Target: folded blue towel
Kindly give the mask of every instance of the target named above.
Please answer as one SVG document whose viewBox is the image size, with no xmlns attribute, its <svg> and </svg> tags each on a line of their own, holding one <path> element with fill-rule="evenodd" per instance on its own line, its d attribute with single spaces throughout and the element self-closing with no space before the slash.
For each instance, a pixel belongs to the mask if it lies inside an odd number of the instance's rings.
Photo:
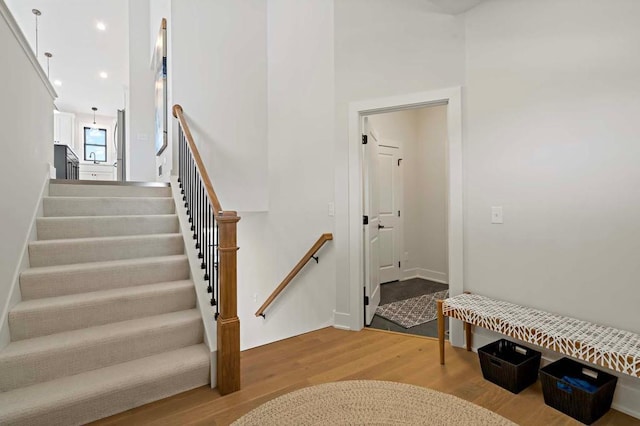
<svg viewBox="0 0 640 426">
<path fill-rule="evenodd" d="M 573 377 L 565 376 L 561 379 L 565 382 L 575 387 L 583 390 L 587 392 L 591 393 L 595 392 L 598 388 L 597 386 L 585 380 Z M 558 383 L 558 388 L 565 390 L 567 390 L 560 386 L 561 382 Z"/>
</svg>

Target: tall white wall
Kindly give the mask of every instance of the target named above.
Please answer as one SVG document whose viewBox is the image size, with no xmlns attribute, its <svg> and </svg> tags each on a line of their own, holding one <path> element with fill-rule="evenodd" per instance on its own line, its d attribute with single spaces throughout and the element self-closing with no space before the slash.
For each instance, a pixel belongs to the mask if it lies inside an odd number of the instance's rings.
<svg viewBox="0 0 640 426">
<path fill-rule="evenodd" d="M 155 181 L 157 176 L 155 146 L 155 76 L 151 66 L 150 43 L 151 26 L 150 19 L 150 0 L 129 0 L 129 102 L 127 114 L 127 143 L 128 147 L 127 170 L 127 181 Z"/>
<path fill-rule="evenodd" d="M 402 208 L 403 228 L 403 244 L 401 248 L 402 266 L 402 279 L 418 277 L 448 283 L 447 242 L 447 176 L 446 162 L 447 132 L 447 108 L 443 105 L 371 115 L 368 119 L 380 136 L 383 144 L 391 144 L 402 148 L 402 158 L 403 204 Z"/>
<path fill-rule="evenodd" d="M 465 161 L 466 183 L 466 288 L 480 293 L 640 332 L 640 315 L 630 315 L 640 304 L 638 287 L 640 238 L 640 193 L 635 182 L 640 181 L 640 144 L 637 139 L 640 132 L 640 56 L 631 54 L 640 42 L 640 26 L 636 25 L 640 4 L 634 0 L 603 3 L 598 1 L 566 0 L 559 2 L 497 1 L 475 8 L 467 17 L 467 68 Z M 504 225 L 490 225 L 490 206 L 504 206 Z"/>
<path fill-rule="evenodd" d="M 347 213 L 348 199 L 348 103 L 354 101 L 462 85 L 464 78 L 464 22 L 462 17 L 441 14 L 428 2 L 416 0 L 341 0 L 335 2 L 335 81 L 336 93 L 335 176 L 337 273 L 336 314 L 336 324 L 349 327 L 359 320 L 348 315 L 350 301 L 348 276 L 349 228 Z"/>
<path fill-rule="evenodd" d="M 263 211 L 268 209 L 267 160 L 267 66 L 266 13 L 267 3 L 261 0 L 223 0 L 214 2 L 209 0 L 180 0 L 171 3 L 171 72 L 173 101 L 182 105 L 201 154 L 218 192 L 223 207 L 230 210 Z"/>
<path fill-rule="evenodd" d="M 244 349 L 332 325 L 335 300 L 335 250 L 331 241 L 319 252 L 319 265 L 312 260 L 269 309 L 264 320 L 253 316 L 256 310 L 322 233 L 333 232 L 333 218 L 328 216 L 328 203 L 333 200 L 333 119 L 334 115 L 333 78 L 333 2 L 314 0 L 303 2 L 296 0 L 269 0 L 267 11 L 268 68 L 268 151 L 269 213 L 243 213 L 239 228 L 239 311 L 241 322 L 241 344 Z"/>
<path fill-rule="evenodd" d="M 9 300 L 10 293 L 16 280 L 21 258 L 39 202 L 39 198 L 49 174 L 49 169 L 53 162 L 53 90 L 50 84 L 45 83 L 45 74 L 39 68 L 27 44 L 21 45 L 11 28 L 16 32 L 20 31 L 10 15 L 4 2 L 0 0 L 0 49 L 4 63 L 11 66 L 3 66 L 2 81 L 0 88 L 0 117 L 2 117 L 2 142 L 3 152 L 0 158 L 0 178 L 4 183 L 0 188 L 0 282 L 0 324 L 6 323 L 7 310 L 19 294 L 19 289 L 14 294 L 14 298 Z M 0 344 L 6 343 L 6 334 L 2 333 Z"/>
<path fill-rule="evenodd" d="M 640 273 L 640 190 L 640 142 L 640 56 L 636 54 L 640 39 L 640 3 L 634 0 L 599 1 L 595 0 L 535 1 L 507 0 L 488 2 L 468 12 L 466 23 L 467 45 L 467 79 L 464 144 L 466 209 L 465 226 L 465 290 L 640 333 L 638 277 Z M 640 382 L 626 377 L 624 381 L 635 390 L 635 400 L 619 386 L 617 396 L 640 417 Z M 504 225 L 490 225 L 490 206 L 504 206 Z"/>
</svg>

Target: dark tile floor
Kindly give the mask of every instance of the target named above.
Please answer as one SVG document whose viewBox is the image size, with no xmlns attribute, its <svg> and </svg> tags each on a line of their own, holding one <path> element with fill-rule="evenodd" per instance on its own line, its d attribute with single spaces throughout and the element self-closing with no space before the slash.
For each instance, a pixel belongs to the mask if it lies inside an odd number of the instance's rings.
<svg viewBox="0 0 640 426">
<path fill-rule="evenodd" d="M 448 289 L 448 285 L 434 282 L 418 278 L 396 282 L 387 283 L 381 285 L 381 305 L 407 299 Z M 437 320 L 418 325 L 407 329 L 388 320 L 377 315 L 375 315 L 369 327 L 377 329 L 399 332 L 407 334 L 420 335 L 430 337 L 438 337 Z M 448 330 L 448 320 L 445 325 Z"/>
</svg>

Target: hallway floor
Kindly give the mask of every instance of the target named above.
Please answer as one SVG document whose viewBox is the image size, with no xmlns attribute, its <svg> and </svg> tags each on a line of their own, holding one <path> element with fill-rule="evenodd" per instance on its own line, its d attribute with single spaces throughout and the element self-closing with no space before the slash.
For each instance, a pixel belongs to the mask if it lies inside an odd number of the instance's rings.
<svg viewBox="0 0 640 426">
<path fill-rule="evenodd" d="M 433 339 L 368 329 L 357 332 L 327 328 L 245 351 L 241 353 L 242 390 L 223 397 L 217 391 L 205 386 L 131 410 L 97 422 L 102 425 L 161 425 L 227 425 L 252 409 L 276 397 L 307 386 L 342 380 L 384 380 L 417 385 L 454 395 L 495 412 L 523 426 L 551 425 L 558 426 L 578 425 L 575 420 L 545 405 L 539 381 L 519 394 L 513 394 L 483 379 L 477 354 L 446 345 L 446 366 L 440 366 L 438 360 L 438 341 Z M 616 411 L 612 410 L 597 422 L 597 426 L 640 426 L 640 421 Z"/>
<path fill-rule="evenodd" d="M 448 290 L 448 285 L 422 279 L 418 278 L 415 278 L 404 281 L 400 281 L 383 284 L 381 286 L 381 298 L 380 305 L 382 305 L 444 290 Z M 432 321 L 415 326 L 407 329 L 397 324 L 378 315 L 375 315 L 369 327 L 380 330 L 392 331 L 402 333 L 437 338 L 438 334 L 437 321 Z M 446 326 L 448 329 L 448 321 L 445 321 Z"/>
</svg>

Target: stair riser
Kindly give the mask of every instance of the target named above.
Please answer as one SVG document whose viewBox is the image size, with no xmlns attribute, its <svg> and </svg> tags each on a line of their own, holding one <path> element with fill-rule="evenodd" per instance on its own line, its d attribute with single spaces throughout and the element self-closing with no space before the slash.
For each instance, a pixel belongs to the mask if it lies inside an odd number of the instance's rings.
<svg viewBox="0 0 640 426">
<path fill-rule="evenodd" d="M 15 341 L 67 331 L 96 326 L 122 321 L 195 308 L 196 298 L 193 287 L 180 287 L 151 293 L 117 297 L 110 299 L 62 307 L 55 306 L 47 306 L 36 310 L 24 311 L 10 311 L 9 316 L 9 321 L 11 340 Z"/>
<path fill-rule="evenodd" d="M 4 392 L 9 390 L 84 372 L 201 343 L 203 339 L 203 326 L 200 317 L 193 320 L 184 321 L 159 328 L 142 330 L 118 336 L 111 336 L 107 339 L 100 341 L 92 340 L 82 345 L 68 346 L 56 351 L 49 351 L 18 358 L 0 359 L 0 392 Z"/>
<path fill-rule="evenodd" d="M 172 375 L 158 378 L 137 386 L 119 391 L 117 395 L 94 396 L 87 398 L 82 401 L 60 407 L 54 407 L 50 411 L 39 412 L 37 416 L 30 417 L 30 421 L 23 424 L 28 425 L 38 424 L 53 425 L 84 424 L 113 415 L 156 401 L 206 385 L 210 384 L 210 364 L 203 364 L 185 371 L 178 371 Z"/>
<path fill-rule="evenodd" d="M 125 185 L 98 185 L 92 184 L 88 185 L 76 184 L 51 184 L 49 188 L 49 196 L 55 196 L 78 197 L 171 197 L 171 187 L 153 187 Z"/>
<path fill-rule="evenodd" d="M 207 348 L 203 345 L 194 346 L 96 370 L 90 371 L 74 376 L 70 376 L 5 393 L 0 393 L 0 424 L 23 425 L 77 425 L 87 423 L 208 384 L 210 379 L 210 356 Z"/>
<path fill-rule="evenodd" d="M 20 279 L 22 300 L 27 300 L 76 294 L 156 283 L 184 280 L 189 278 L 189 265 L 186 257 L 168 260 L 114 267 L 108 266 L 77 271 L 64 271 L 56 273 L 38 274 L 23 274 Z"/>
<path fill-rule="evenodd" d="M 89 217 L 49 218 L 37 218 L 37 232 L 38 240 L 105 237 L 135 235 L 167 234 L 179 232 L 179 223 L 176 215 L 168 215 L 164 216 Z"/>
<path fill-rule="evenodd" d="M 45 197 L 43 201 L 44 217 L 51 217 L 93 216 L 134 215 L 150 215 L 175 214 L 175 204 L 172 198 L 87 198 Z"/>
<path fill-rule="evenodd" d="M 58 240 L 43 244 L 33 243 L 29 246 L 30 265 L 34 267 L 63 265 L 92 262 L 106 261 L 182 254 L 184 250 L 184 245 L 181 234 L 174 235 L 128 238 L 109 240 L 67 240 Z"/>
</svg>

